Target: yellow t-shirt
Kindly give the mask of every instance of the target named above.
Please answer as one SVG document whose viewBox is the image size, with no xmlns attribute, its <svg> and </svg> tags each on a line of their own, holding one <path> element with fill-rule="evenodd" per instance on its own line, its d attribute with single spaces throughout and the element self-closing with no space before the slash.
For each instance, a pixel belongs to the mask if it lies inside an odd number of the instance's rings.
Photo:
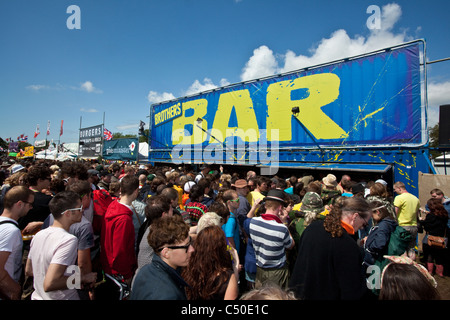
<svg viewBox="0 0 450 320">
<path fill-rule="evenodd" d="M 417 226 L 417 213 L 420 207 L 420 203 L 419 199 L 410 193 L 402 193 L 395 197 L 394 202 L 394 206 L 398 208 L 397 216 L 398 220 L 399 226 Z"/>
<path fill-rule="evenodd" d="M 254 203 L 256 199 L 264 199 L 265 196 L 259 192 L 257 191 L 252 191 L 247 194 L 247 199 L 249 202 L 251 207 Z"/>
</svg>

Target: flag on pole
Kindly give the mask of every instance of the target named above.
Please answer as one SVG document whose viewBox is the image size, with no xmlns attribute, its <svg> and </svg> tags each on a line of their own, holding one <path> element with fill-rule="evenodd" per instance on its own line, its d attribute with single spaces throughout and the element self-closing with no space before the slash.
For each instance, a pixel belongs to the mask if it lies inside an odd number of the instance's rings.
<svg viewBox="0 0 450 320">
<path fill-rule="evenodd" d="M 63 133 L 63 120 L 61 120 L 60 135 L 61 137 Z"/>
<path fill-rule="evenodd" d="M 40 134 L 39 129 L 39 125 L 38 123 L 34 134 L 34 138 L 35 138 Z"/>
<path fill-rule="evenodd" d="M 17 140 L 21 142 L 27 142 L 28 138 L 28 136 L 26 136 L 23 134 L 19 136 Z"/>
<path fill-rule="evenodd" d="M 105 128 L 104 129 L 104 140 L 108 141 L 112 139 L 112 132 Z"/>
<path fill-rule="evenodd" d="M 47 129 L 47 136 L 50 135 L 50 120 L 48 120 Z"/>
</svg>

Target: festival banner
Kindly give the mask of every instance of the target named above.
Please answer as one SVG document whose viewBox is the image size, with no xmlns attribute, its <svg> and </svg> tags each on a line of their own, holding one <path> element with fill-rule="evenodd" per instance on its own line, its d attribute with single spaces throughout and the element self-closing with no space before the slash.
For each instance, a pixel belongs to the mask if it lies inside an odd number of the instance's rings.
<svg viewBox="0 0 450 320">
<path fill-rule="evenodd" d="M 104 141 L 103 155 L 103 159 L 109 160 L 132 161 L 137 161 L 139 154 L 139 143 L 138 138 L 125 138 L 121 139 L 117 139 L 106 141 Z"/>
<path fill-rule="evenodd" d="M 103 130 L 103 124 L 94 126 L 80 129 L 79 134 L 79 151 L 78 156 L 81 158 L 85 157 L 86 158 L 92 158 L 97 157 L 102 155 Z"/>
</svg>

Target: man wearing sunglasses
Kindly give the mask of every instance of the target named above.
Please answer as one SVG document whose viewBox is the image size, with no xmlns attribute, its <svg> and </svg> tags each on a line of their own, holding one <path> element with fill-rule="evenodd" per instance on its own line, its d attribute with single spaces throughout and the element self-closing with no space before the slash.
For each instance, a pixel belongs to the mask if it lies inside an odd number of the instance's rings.
<svg viewBox="0 0 450 320">
<path fill-rule="evenodd" d="M 53 197 L 45 193 L 48 190 L 50 186 L 52 172 L 46 165 L 34 165 L 28 170 L 27 177 L 29 184 L 29 189 L 34 192 L 34 197 L 33 206 L 29 211 L 27 215 L 19 219 L 18 223 L 23 235 L 27 236 L 23 242 L 23 257 L 25 260 L 28 255 L 31 239 L 43 226 L 44 222 L 51 213 L 49 209 L 49 202 Z M 23 287 L 22 299 L 28 299 L 33 291 L 32 284 L 33 279 L 29 278 L 25 276 Z"/>
<path fill-rule="evenodd" d="M 29 187 L 35 194 L 33 205 L 33 207 L 26 216 L 19 219 L 19 226 L 25 235 L 26 234 L 32 235 L 39 231 L 43 224 L 43 223 L 50 213 L 48 205 L 52 197 L 44 192 L 50 188 L 51 176 L 52 172 L 48 167 L 40 165 L 35 165 L 30 168 L 27 175 L 30 187 Z M 25 243 L 27 248 L 29 244 L 29 240 Z"/>
<path fill-rule="evenodd" d="M 55 195 L 49 203 L 49 207 L 54 217 L 54 222 L 52 226 L 37 233 L 31 242 L 30 249 L 25 271 L 28 276 L 34 276 L 33 287 L 35 289 L 31 296 L 31 300 L 79 300 L 79 296 L 75 286 L 71 286 L 70 276 L 74 273 L 67 270 L 69 266 L 75 266 L 77 258 L 77 237 L 69 233 L 70 226 L 81 221 L 82 217 L 82 204 L 78 194 L 71 191 L 64 191 Z M 92 273 L 82 274 L 78 273 L 81 285 L 89 285 L 96 281 L 97 273 Z"/>
<path fill-rule="evenodd" d="M 191 255 L 194 250 L 189 233 L 189 227 L 179 215 L 156 220 L 152 225 L 148 238 L 149 244 L 155 252 L 151 263 L 146 265 L 139 270 L 134 279 L 131 290 L 130 300 L 186 300 L 186 294 L 184 289 L 187 285 L 179 272 L 179 268 L 187 266 Z"/>
</svg>

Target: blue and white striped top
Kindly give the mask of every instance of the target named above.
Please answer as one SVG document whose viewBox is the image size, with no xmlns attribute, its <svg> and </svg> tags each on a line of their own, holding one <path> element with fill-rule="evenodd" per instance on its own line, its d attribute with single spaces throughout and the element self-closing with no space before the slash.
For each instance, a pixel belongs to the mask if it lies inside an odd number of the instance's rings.
<svg viewBox="0 0 450 320">
<path fill-rule="evenodd" d="M 285 249 L 290 248 L 293 241 L 286 226 L 274 220 L 266 220 L 261 217 L 257 217 L 251 219 L 250 226 L 250 235 L 255 253 L 257 266 L 263 268 L 282 268 L 286 262 L 286 258 Z"/>
</svg>

